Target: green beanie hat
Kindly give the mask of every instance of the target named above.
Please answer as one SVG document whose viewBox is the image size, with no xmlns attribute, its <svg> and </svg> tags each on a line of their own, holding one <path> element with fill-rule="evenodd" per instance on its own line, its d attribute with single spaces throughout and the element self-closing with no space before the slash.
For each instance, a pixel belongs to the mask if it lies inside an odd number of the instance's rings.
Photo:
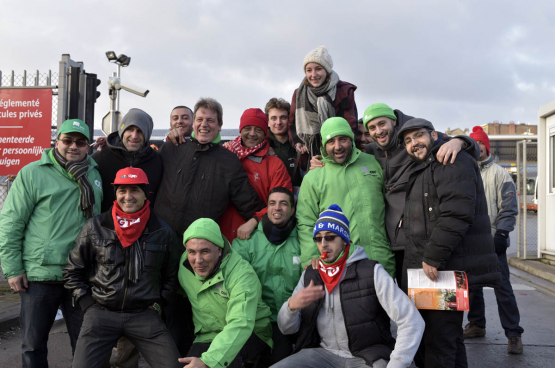
<svg viewBox="0 0 555 368">
<path fill-rule="evenodd" d="M 322 137 L 322 144 L 324 148 L 328 140 L 334 137 L 339 136 L 346 136 L 354 140 L 354 134 L 348 122 L 344 118 L 340 117 L 333 117 L 326 120 L 322 126 L 320 133 Z"/>
<path fill-rule="evenodd" d="M 363 118 L 363 123 L 367 129 L 367 123 L 372 120 L 378 117 L 387 117 L 397 121 L 397 118 L 394 113 L 392 109 L 387 105 L 383 103 L 376 103 L 371 105 L 365 110 Z"/>
<path fill-rule="evenodd" d="M 224 248 L 224 241 L 220 229 L 218 225 L 214 220 L 207 218 L 200 218 L 193 222 L 188 228 L 185 232 L 183 236 L 183 244 L 185 245 L 188 240 L 193 239 L 204 239 L 209 241 L 221 248 Z"/>
</svg>

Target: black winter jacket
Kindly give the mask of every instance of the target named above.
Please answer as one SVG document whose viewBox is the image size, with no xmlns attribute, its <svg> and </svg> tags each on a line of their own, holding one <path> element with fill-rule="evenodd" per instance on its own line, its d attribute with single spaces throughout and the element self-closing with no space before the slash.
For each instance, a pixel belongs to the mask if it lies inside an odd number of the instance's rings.
<svg viewBox="0 0 555 368">
<path fill-rule="evenodd" d="M 76 240 L 76 245 L 69 254 L 67 263 L 63 270 L 65 288 L 73 291 L 73 296 L 84 309 L 93 302 L 87 302 L 91 298 L 102 307 L 112 311 L 130 312 L 143 310 L 156 302 L 162 306 L 169 301 L 178 284 L 177 276 L 178 270 L 178 257 L 172 250 L 180 245 L 170 226 L 162 221 L 152 212 L 143 233 L 138 240 L 143 250 L 144 268 L 137 283 L 130 282 L 127 272 L 131 247 L 123 248 L 116 234 L 111 210 L 86 221 Z"/>
<path fill-rule="evenodd" d="M 181 237 L 192 222 L 200 218 L 210 218 L 219 223 L 220 218 L 231 202 L 245 220 L 249 220 L 257 212 L 265 207 L 254 189 L 249 183 L 247 175 L 240 161 L 235 154 L 221 146 L 213 143 L 201 144 L 193 138 L 177 146 L 170 142 L 166 142 L 159 151 L 164 163 L 164 173 L 154 209 L 158 216 L 170 224 L 176 233 Z"/>
<path fill-rule="evenodd" d="M 386 209 L 385 220 L 386 229 L 390 242 L 392 251 L 404 250 L 407 240 L 403 229 L 400 225 L 404 209 L 405 196 L 409 177 L 416 165 L 407 152 L 405 147 L 398 141 L 397 136 L 398 132 L 408 120 L 414 117 L 406 115 L 399 110 L 394 110 L 397 120 L 393 136 L 391 141 L 387 147 L 383 148 L 379 146 L 375 143 L 371 143 L 366 146 L 366 152 L 374 155 L 383 170 L 385 190 Z M 480 150 L 476 143 L 472 138 L 465 136 L 456 136 L 464 141 L 467 145 L 466 151 L 477 160 L 480 154 Z M 451 138 L 441 133 L 437 133 L 443 141 L 447 141 Z"/>
<path fill-rule="evenodd" d="M 381 305 L 376 294 L 374 279 L 374 268 L 378 262 L 366 259 L 356 262 L 348 266 L 344 278 L 339 284 L 341 305 L 349 342 L 349 350 L 354 356 L 363 358 L 370 367 L 374 362 L 380 359 L 389 360 L 390 355 L 393 350 L 395 342 L 390 332 L 390 321 L 389 317 Z M 317 327 L 317 319 L 324 300 L 323 298 L 315 301 L 301 311 L 301 322 L 295 347 L 294 353 L 306 348 L 320 347 L 320 338 Z M 313 269 L 309 264 L 304 276 L 304 285 L 309 285 L 312 280 L 315 285 L 325 285 L 318 271 Z"/>
<path fill-rule="evenodd" d="M 105 212 L 109 210 L 113 204 L 115 197 L 113 186 L 111 185 L 114 181 L 117 172 L 122 169 L 130 166 L 142 169 L 145 173 L 149 181 L 149 199 L 151 203 L 151 207 L 154 207 L 157 193 L 162 179 L 163 167 L 162 158 L 147 144 L 140 152 L 128 152 L 117 132 L 113 132 L 107 138 L 107 147 L 94 153 L 92 157 L 98 165 L 98 170 L 102 178 L 103 198 L 100 211 Z"/>
<path fill-rule="evenodd" d="M 494 247 L 483 184 L 477 162 L 467 152 L 461 151 L 453 164 L 445 165 L 437 161 L 436 154 L 443 142 L 437 142 L 422 164 L 416 166 L 410 176 L 407 188 L 403 226 L 407 239 L 403 270 L 403 291 L 407 291 L 406 270 L 410 268 L 422 268 L 423 261 L 439 270 L 455 270 L 466 271 L 470 286 L 494 286 L 499 284 L 501 277 L 498 267 L 497 256 L 494 251 Z"/>
</svg>

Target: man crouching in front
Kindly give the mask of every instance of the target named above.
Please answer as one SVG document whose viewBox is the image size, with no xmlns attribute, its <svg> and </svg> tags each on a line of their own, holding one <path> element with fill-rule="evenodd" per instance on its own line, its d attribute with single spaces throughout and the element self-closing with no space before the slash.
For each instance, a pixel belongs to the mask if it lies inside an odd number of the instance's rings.
<svg viewBox="0 0 555 368">
<path fill-rule="evenodd" d="M 369 260 L 363 248 L 357 245 L 350 244 L 349 222 L 338 205 L 333 205 L 321 214 L 314 227 L 313 236 L 321 257 L 317 271 L 311 264 L 304 272 L 290 299 L 283 304 L 278 315 L 278 325 L 283 335 L 298 333 L 294 354 L 272 366 L 277 368 L 294 367 L 316 368 L 351 367 L 408 367 L 411 363 L 419 345 L 424 329 L 424 323 L 417 310 L 406 295 L 398 288 L 391 277 L 378 262 Z M 390 332 L 390 318 L 398 325 L 398 334 L 396 343 Z"/>
<path fill-rule="evenodd" d="M 273 347 L 270 319 L 271 311 L 261 298 L 261 285 L 257 275 L 251 265 L 232 249 L 229 243 L 214 220 L 207 218 L 201 218 L 193 222 L 184 233 L 183 243 L 187 250 L 181 257 L 178 276 L 180 284 L 191 303 L 195 330 L 195 339 L 186 357 L 180 359 L 180 363 L 187 363 L 186 368 L 241 368 L 243 364 L 255 358 L 263 352 L 267 346 Z"/>
<path fill-rule="evenodd" d="M 173 251 L 179 244 L 174 232 L 168 225 L 151 212 L 147 196 L 149 192 L 147 175 L 140 169 L 130 167 L 118 171 L 114 183 L 116 198 L 111 210 L 93 218 L 86 222 L 76 240 L 76 245 L 70 253 L 63 274 L 66 288 L 72 290 L 75 300 L 85 312 L 83 324 L 77 342 L 73 364 L 73 368 L 90 367 L 101 367 L 105 358 L 123 335 L 130 340 L 152 367 L 181 367 L 178 361 L 179 353 L 171 336 L 159 315 L 160 305 L 167 302 L 177 285 L 178 262 Z"/>
</svg>

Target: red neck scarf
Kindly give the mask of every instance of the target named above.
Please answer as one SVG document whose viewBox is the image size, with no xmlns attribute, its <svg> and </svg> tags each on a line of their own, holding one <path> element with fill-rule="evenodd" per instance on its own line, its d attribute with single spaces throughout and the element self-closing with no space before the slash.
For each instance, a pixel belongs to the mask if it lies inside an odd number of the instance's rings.
<svg viewBox="0 0 555 368">
<path fill-rule="evenodd" d="M 349 253 L 350 245 L 345 248 L 343 255 L 339 258 L 333 263 L 326 266 L 321 259 L 319 262 L 319 273 L 321 277 L 325 284 L 328 293 L 331 293 L 333 289 L 339 281 L 343 272 Z"/>
<path fill-rule="evenodd" d="M 112 217 L 113 217 L 116 234 L 121 243 L 124 248 L 133 244 L 140 236 L 143 232 L 150 217 L 150 203 L 147 199 L 142 209 L 134 213 L 125 213 L 120 207 L 116 200 L 112 209 Z"/>
<path fill-rule="evenodd" d="M 242 145 L 241 136 L 237 136 L 234 140 L 230 141 L 228 149 L 232 152 L 236 154 L 241 161 L 245 158 L 254 153 L 264 148 L 267 144 L 267 140 L 265 139 L 257 145 L 249 148 Z"/>
</svg>

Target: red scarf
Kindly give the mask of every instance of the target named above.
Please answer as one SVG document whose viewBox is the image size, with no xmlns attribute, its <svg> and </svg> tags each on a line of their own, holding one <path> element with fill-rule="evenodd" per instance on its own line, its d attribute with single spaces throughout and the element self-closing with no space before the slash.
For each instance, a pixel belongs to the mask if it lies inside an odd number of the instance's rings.
<svg viewBox="0 0 555 368">
<path fill-rule="evenodd" d="M 325 284 L 328 293 L 331 293 L 333 289 L 339 281 L 343 272 L 349 253 L 350 245 L 347 245 L 342 256 L 336 260 L 333 264 L 325 265 L 320 259 L 319 264 L 319 273 L 321 277 Z"/>
<path fill-rule="evenodd" d="M 150 217 L 150 203 L 147 199 L 142 209 L 134 213 L 125 213 L 120 207 L 116 200 L 112 209 L 112 217 L 113 217 L 116 234 L 121 243 L 124 248 L 133 244 L 140 236 L 143 232 Z"/>
<path fill-rule="evenodd" d="M 238 158 L 242 161 L 243 159 L 265 147 L 268 141 L 265 139 L 257 145 L 249 148 L 242 145 L 241 136 L 238 136 L 233 140 L 229 142 L 228 150 L 236 154 Z"/>
</svg>

